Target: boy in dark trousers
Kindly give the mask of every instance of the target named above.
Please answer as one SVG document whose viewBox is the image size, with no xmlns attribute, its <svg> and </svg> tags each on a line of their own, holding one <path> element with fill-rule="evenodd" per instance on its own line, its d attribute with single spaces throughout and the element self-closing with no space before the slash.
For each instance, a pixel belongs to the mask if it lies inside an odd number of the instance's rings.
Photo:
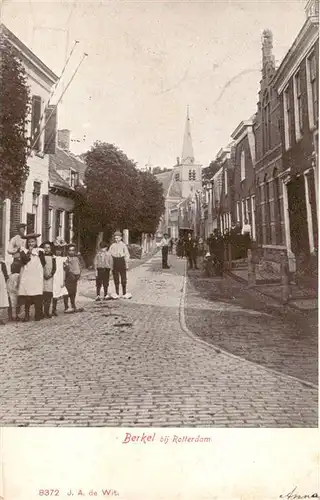
<svg viewBox="0 0 320 500">
<path fill-rule="evenodd" d="M 94 262 L 94 267 L 96 271 L 96 291 L 97 295 L 95 300 L 100 301 L 101 299 L 100 294 L 101 288 L 103 285 L 104 293 L 104 300 L 111 298 L 108 294 L 109 281 L 110 277 L 110 270 L 112 267 L 112 258 L 108 250 L 108 246 L 106 242 L 102 241 L 100 244 L 100 248 L 95 257 Z"/>
<path fill-rule="evenodd" d="M 115 289 L 115 293 L 112 298 L 117 299 L 120 297 L 119 292 L 119 282 L 121 279 L 122 291 L 122 297 L 125 299 L 132 299 L 132 294 L 127 292 L 127 273 L 130 256 L 127 245 L 122 241 L 122 235 L 120 231 L 116 231 L 114 235 L 114 243 L 110 247 L 109 251 L 112 258 L 112 264 L 113 274 Z"/>
<path fill-rule="evenodd" d="M 84 310 L 81 308 L 77 308 L 75 302 L 76 297 L 77 293 L 77 285 L 81 275 L 81 266 L 79 257 L 76 254 L 76 249 L 75 245 L 71 244 L 68 247 L 67 261 L 64 263 L 64 267 L 66 275 L 65 280 L 65 284 L 71 304 L 71 309 L 64 311 L 67 313 L 81 312 Z"/>
</svg>

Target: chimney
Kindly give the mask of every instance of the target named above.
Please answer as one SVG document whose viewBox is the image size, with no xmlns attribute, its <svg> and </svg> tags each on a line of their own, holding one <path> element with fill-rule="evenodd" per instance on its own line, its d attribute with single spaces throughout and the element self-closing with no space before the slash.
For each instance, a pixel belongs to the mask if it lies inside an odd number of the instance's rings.
<svg viewBox="0 0 320 500">
<path fill-rule="evenodd" d="M 181 164 L 180 163 L 180 159 L 181 158 L 177 157 L 177 165 Z"/>
<path fill-rule="evenodd" d="M 63 130 L 58 130 L 58 147 L 66 151 L 69 151 L 70 149 L 70 130 L 66 129 L 61 129 Z"/>
</svg>

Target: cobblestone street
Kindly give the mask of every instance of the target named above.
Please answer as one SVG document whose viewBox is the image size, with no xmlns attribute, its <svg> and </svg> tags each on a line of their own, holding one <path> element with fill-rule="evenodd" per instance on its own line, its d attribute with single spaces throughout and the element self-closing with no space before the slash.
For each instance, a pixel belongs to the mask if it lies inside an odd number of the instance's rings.
<svg viewBox="0 0 320 500">
<path fill-rule="evenodd" d="M 80 302 L 86 311 L 72 315 L 64 315 L 37 323 L 11 324 L 1 327 L 0 348 L 1 364 L 0 417 L 2 425 L 33 426 L 131 426 L 290 427 L 317 427 L 317 389 L 289 376 L 294 375 L 306 381 L 314 381 L 314 370 L 310 369 L 305 377 L 299 371 L 292 373 L 287 368 L 280 373 L 265 368 L 280 368 L 277 363 L 270 365 L 256 356 L 247 357 L 251 342 L 251 334 L 255 346 L 257 342 L 256 327 L 266 331 L 281 330 L 281 318 L 261 310 L 250 310 L 243 305 L 217 299 L 214 303 L 197 290 L 191 278 L 188 289 L 185 284 L 185 262 L 171 255 L 171 270 L 161 271 L 161 256 L 157 254 L 129 272 L 129 291 L 133 293 L 132 300 L 95 303 L 94 282 L 84 278 L 80 286 Z M 232 353 L 246 357 L 248 361 L 223 353 L 198 339 L 198 330 L 203 330 L 208 338 L 208 321 L 212 332 L 219 332 L 219 342 L 214 338 L 215 346 L 228 350 L 227 340 L 239 334 L 244 329 L 242 349 Z M 297 337 L 294 342 L 286 342 L 286 348 L 296 352 L 299 348 Z"/>
</svg>

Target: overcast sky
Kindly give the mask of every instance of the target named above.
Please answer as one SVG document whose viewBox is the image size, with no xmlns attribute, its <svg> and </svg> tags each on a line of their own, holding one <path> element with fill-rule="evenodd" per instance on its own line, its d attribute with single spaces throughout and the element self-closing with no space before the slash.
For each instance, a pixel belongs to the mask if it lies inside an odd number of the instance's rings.
<svg viewBox="0 0 320 500">
<path fill-rule="evenodd" d="M 85 142 L 71 144 L 76 154 L 88 149 L 96 139 L 116 144 L 143 167 L 150 160 L 152 165 L 171 167 L 181 152 L 187 104 L 190 108 L 191 128 L 196 159 L 206 166 L 219 150 L 230 142 L 230 135 L 241 121 L 249 118 L 256 111 L 257 93 L 261 72 L 261 35 L 264 28 L 273 30 L 275 58 L 280 61 L 289 48 L 305 20 L 305 0 L 287 1 L 227 1 L 152 1 L 75 1 L 59 0 L 52 2 L 29 0 L 21 2 L 5 0 L 3 11 L 3 22 L 59 76 L 75 39 L 79 41 L 65 75 L 65 86 L 85 51 L 88 55 L 66 93 L 59 111 L 59 128 L 70 128 L 73 139 L 87 138 Z"/>
</svg>

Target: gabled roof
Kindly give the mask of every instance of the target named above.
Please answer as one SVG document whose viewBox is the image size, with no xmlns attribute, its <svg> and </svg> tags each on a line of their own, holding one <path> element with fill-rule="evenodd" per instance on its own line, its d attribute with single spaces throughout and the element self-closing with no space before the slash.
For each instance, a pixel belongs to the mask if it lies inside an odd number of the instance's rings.
<svg viewBox="0 0 320 500">
<path fill-rule="evenodd" d="M 55 169 L 53 163 L 49 161 L 49 184 L 55 187 L 63 188 L 68 189 L 72 189 L 68 183 L 61 177 Z"/>
<path fill-rule="evenodd" d="M 52 85 L 58 81 L 59 77 L 45 64 L 13 33 L 3 24 L 0 21 L 0 33 L 7 37 L 13 47 L 17 50 L 24 61 L 35 68 L 43 74 Z"/>
<path fill-rule="evenodd" d="M 49 186 L 59 188 L 70 191 L 75 191 L 74 187 L 71 187 L 70 182 L 70 170 L 77 172 L 79 176 L 79 182 L 82 183 L 84 179 L 84 176 L 86 168 L 86 164 L 70 152 L 62 149 L 60 147 L 56 147 L 56 153 L 49 155 Z"/>
</svg>

